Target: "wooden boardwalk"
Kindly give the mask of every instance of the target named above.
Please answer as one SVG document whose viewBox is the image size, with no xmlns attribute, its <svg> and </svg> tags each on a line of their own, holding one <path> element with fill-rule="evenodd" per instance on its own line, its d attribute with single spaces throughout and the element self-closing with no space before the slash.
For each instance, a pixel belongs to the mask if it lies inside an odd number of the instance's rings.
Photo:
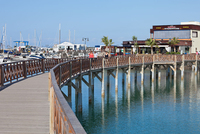
<svg viewBox="0 0 200 134">
<path fill-rule="evenodd" d="M 3 89 L 0 89 L 0 134 L 48 134 L 49 132 L 49 111 L 48 90 L 48 73 L 44 73 L 39 75 L 22 80 L 12 84 L 7 87 Z"/>
</svg>

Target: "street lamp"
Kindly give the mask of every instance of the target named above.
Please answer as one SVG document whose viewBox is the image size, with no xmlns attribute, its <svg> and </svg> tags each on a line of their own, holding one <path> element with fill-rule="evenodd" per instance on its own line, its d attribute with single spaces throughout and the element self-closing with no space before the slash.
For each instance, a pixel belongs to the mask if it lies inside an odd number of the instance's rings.
<svg viewBox="0 0 200 134">
<path fill-rule="evenodd" d="M 82 38 L 82 41 L 85 41 L 85 45 L 86 45 L 86 41 L 89 41 L 89 38 Z"/>
</svg>

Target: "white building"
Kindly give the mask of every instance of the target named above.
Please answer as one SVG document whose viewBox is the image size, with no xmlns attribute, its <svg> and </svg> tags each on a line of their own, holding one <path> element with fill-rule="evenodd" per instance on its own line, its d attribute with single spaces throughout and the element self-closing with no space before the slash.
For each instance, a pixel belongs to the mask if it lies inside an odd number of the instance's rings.
<svg viewBox="0 0 200 134">
<path fill-rule="evenodd" d="M 179 25 L 160 25 L 152 26 L 154 27 L 150 30 L 151 36 L 151 37 L 157 40 L 168 40 L 173 38 L 174 37 L 178 38 L 180 42 L 180 43 L 175 45 L 175 46 L 177 49 L 177 50 L 185 52 L 194 53 L 197 51 L 200 51 L 200 22 L 192 21 L 188 22 L 181 22 L 181 24 Z"/>
<path fill-rule="evenodd" d="M 64 43 L 54 45 L 53 48 L 53 49 L 55 52 L 69 50 L 86 50 L 86 45 L 84 44 L 73 44 L 69 42 L 62 42 Z"/>
</svg>

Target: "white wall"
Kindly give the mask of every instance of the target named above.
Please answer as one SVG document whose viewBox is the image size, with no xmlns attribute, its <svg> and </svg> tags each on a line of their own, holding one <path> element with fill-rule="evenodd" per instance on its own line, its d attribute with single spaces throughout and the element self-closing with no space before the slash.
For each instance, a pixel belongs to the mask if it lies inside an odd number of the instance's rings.
<svg viewBox="0 0 200 134">
<path fill-rule="evenodd" d="M 192 45 L 191 53 L 195 53 L 196 51 L 196 47 L 198 52 L 199 50 L 200 52 L 200 31 L 195 30 L 191 30 L 191 33 Z M 192 31 L 198 32 L 198 37 L 196 38 L 192 37 Z"/>
<path fill-rule="evenodd" d="M 180 45 L 179 50 L 181 54 L 184 53 L 185 53 L 185 46 L 181 46 Z"/>
</svg>

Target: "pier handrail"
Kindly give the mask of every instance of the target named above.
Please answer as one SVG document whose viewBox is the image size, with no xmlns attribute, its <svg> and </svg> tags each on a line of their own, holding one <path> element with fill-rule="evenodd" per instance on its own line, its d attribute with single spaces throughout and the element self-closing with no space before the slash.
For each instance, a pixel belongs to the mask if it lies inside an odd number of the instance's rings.
<svg viewBox="0 0 200 134">
<path fill-rule="evenodd" d="M 35 60 L 21 61 L 10 63 L 0 65 L 0 75 L 1 73 L 0 82 L 1 87 L 5 84 L 11 83 L 18 80 L 25 78 L 29 76 L 45 72 L 46 71 L 50 71 L 49 76 L 50 110 L 50 133 L 86 133 L 65 99 L 60 89 L 61 86 L 68 82 L 74 77 L 82 73 L 92 70 L 100 69 L 103 67 L 107 68 L 112 67 L 116 67 L 118 61 L 118 66 L 125 66 L 129 65 L 129 56 L 130 58 L 130 64 L 140 64 L 158 62 L 181 62 L 182 58 L 182 55 L 138 55 L 140 56 L 134 55 L 129 55 L 125 56 L 117 56 L 119 60 L 116 60 L 116 57 L 111 57 L 107 59 L 102 58 L 92 59 L 45 59 Z M 190 54 L 186 54 L 184 60 L 186 61 L 190 60 L 193 61 L 200 59 L 200 55 Z"/>
</svg>

